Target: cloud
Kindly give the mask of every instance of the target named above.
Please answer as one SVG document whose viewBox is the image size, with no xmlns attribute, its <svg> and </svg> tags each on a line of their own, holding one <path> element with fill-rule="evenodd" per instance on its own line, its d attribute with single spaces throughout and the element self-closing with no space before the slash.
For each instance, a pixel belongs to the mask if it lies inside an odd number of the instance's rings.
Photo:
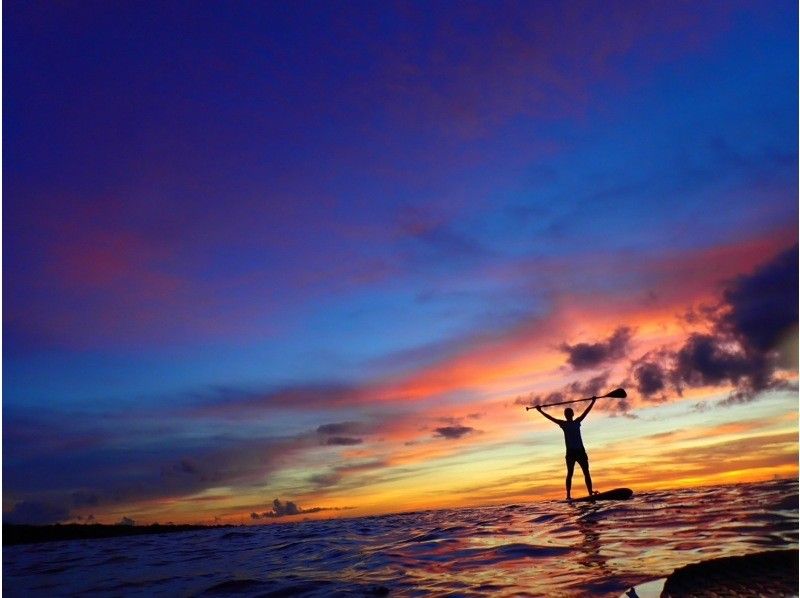
<svg viewBox="0 0 800 598">
<path fill-rule="evenodd" d="M 364 487 L 364 485 L 361 475 L 384 470 L 388 468 L 390 464 L 387 460 L 381 459 L 374 459 L 372 460 L 357 462 L 350 462 L 333 468 L 328 471 L 311 475 L 308 480 L 318 488 L 336 486 Z M 349 483 L 346 478 L 351 478 Z"/>
<path fill-rule="evenodd" d="M 4 481 L 15 500 L 42 501 L 60 508 L 59 515 L 67 516 L 72 508 L 84 517 L 89 511 L 101 518 L 142 501 L 163 499 L 190 500 L 209 488 L 227 486 L 234 489 L 270 484 L 274 472 L 288 468 L 302 468 L 312 463 L 315 468 L 328 462 L 319 463 L 316 457 L 322 444 L 335 452 L 337 447 L 357 447 L 367 440 L 352 433 L 374 434 L 377 430 L 391 433 L 398 419 L 396 410 L 387 429 L 380 420 L 359 421 L 343 420 L 324 423 L 309 430 L 303 423 L 269 431 L 266 436 L 263 429 L 215 422 L 214 428 L 196 429 L 194 419 L 184 417 L 187 408 L 152 412 L 143 406 L 140 411 L 117 414 L 113 412 L 87 417 L 81 412 L 42 415 L 38 426 L 29 433 L 16 423 L 30 421 L 24 410 L 12 409 L 6 415 L 10 429 L 18 431 L 16 442 L 4 462 Z M 345 460 L 333 476 L 310 481 L 317 486 L 332 486 L 353 470 Z M 39 438 L 94 438 L 92 443 L 43 445 Z"/>
<path fill-rule="evenodd" d="M 727 397 L 717 403 L 718 406 L 725 407 L 738 404 L 749 403 L 755 399 L 759 390 L 781 390 L 794 392 L 796 394 L 798 391 L 798 383 L 780 380 L 771 381 L 769 385 L 761 389 L 755 390 L 747 387 L 734 389 Z"/>
<path fill-rule="evenodd" d="M 585 381 L 577 381 L 573 382 L 566 387 L 565 391 L 574 396 L 584 397 L 595 396 L 606 390 L 608 383 L 610 372 L 604 372 Z"/>
<path fill-rule="evenodd" d="M 689 22 L 672 6 L 650 5 L 646 11 L 625 10 L 625 4 L 609 3 L 602 13 L 590 13 L 583 4 L 537 3 L 491 11 L 491 5 L 470 5 L 449 14 L 450 27 L 430 27 L 432 15 L 406 4 L 393 16 L 404 39 L 400 42 L 391 34 L 379 47 L 385 66 L 372 73 L 375 101 L 382 100 L 388 113 L 396 115 L 412 130 L 443 129 L 457 140 L 477 137 L 519 114 L 551 118 L 584 114 L 598 100 L 596 93 L 597 81 L 624 83 L 629 76 L 646 77 L 654 65 L 694 53 L 713 42 L 725 29 L 726 15 L 734 10 L 726 4 L 706 12 Z M 624 60 L 632 55 L 647 56 L 640 64 Z M 428 51 L 407 51 L 424 43 Z"/>
<path fill-rule="evenodd" d="M 708 331 L 691 333 L 678 350 L 661 349 L 632 363 L 631 372 L 641 395 L 646 398 L 662 393 L 670 386 L 680 393 L 687 387 L 719 386 L 730 385 L 734 389 L 722 405 L 751 401 L 761 391 L 789 387 L 788 382 L 776 376 L 778 370 L 797 366 L 789 363 L 783 344 L 787 337 L 796 336 L 798 320 L 798 246 L 794 245 L 748 275 L 743 275 L 728 283 L 719 304 L 702 308 L 693 313 L 692 323 L 705 326 Z"/>
<path fill-rule="evenodd" d="M 336 485 L 342 478 L 342 474 L 335 470 L 329 472 L 314 474 L 308 478 L 311 483 L 318 487 L 328 487 Z"/>
<path fill-rule="evenodd" d="M 186 415 L 193 417 L 222 418 L 233 420 L 246 419 L 253 415 L 262 413 L 266 410 L 285 409 L 308 410 L 323 407 L 327 408 L 350 404 L 356 404 L 369 398 L 365 388 L 335 383 L 320 383 L 283 387 L 262 391 L 250 391 L 232 388 L 216 388 L 206 396 L 197 397 L 197 404 L 186 410 Z M 344 422 L 340 424 L 326 424 L 317 429 L 320 434 L 332 434 L 338 425 L 342 427 L 339 434 L 353 431 L 357 422 Z"/>
<path fill-rule="evenodd" d="M 637 383 L 637 389 L 642 396 L 651 396 L 658 392 L 663 391 L 666 387 L 666 382 L 663 370 L 657 364 L 653 363 L 644 362 L 637 367 L 634 371 L 634 376 Z"/>
<path fill-rule="evenodd" d="M 348 446 L 362 444 L 364 439 L 352 437 L 346 437 L 334 436 L 326 439 L 325 444 L 329 446 Z"/>
<path fill-rule="evenodd" d="M 585 381 L 577 380 L 566 385 L 559 390 L 545 394 L 533 393 L 516 397 L 514 404 L 526 406 L 533 406 L 595 396 L 607 389 L 610 372 L 604 372 Z"/>
<path fill-rule="evenodd" d="M 529 347 L 521 339 L 532 332 L 528 328 L 478 342 L 461 356 L 379 385 L 310 384 L 258 393 L 220 389 L 207 396 L 193 397 L 195 405 L 179 406 L 170 411 L 134 417 L 115 415 L 110 427 L 107 420 L 78 417 L 49 418 L 20 427 L 20 415 L 11 413 L 8 427 L 16 441 L 4 464 L 4 475 L 16 498 L 62 505 L 61 515 L 71 509 L 98 512 L 93 505 L 190 496 L 220 484 L 236 488 L 268 483 L 275 471 L 288 467 L 330 467 L 305 456 L 323 446 L 354 446 L 362 442 L 362 435 L 386 431 L 384 422 L 347 420 L 354 415 L 318 420 L 292 437 L 247 437 L 237 423 L 226 428 L 226 418 L 247 418 L 272 406 L 291 411 L 299 407 L 359 404 L 371 396 L 389 400 L 399 397 L 427 399 L 442 390 L 484 383 L 478 374 L 504 362 L 506 352 L 516 355 Z M 661 398 L 671 390 L 699 385 L 735 385 L 727 403 L 751 400 L 757 389 L 784 387 L 778 370 L 782 339 L 796 326 L 797 314 L 774 307 L 787 299 L 796 300 L 797 274 L 788 282 L 793 255 L 784 254 L 744 276 L 730 280 L 719 305 L 700 311 L 693 326 L 700 330 L 676 346 L 650 352 L 632 362 L 629 379 L 643 399 Z M 623 382 L 606 372 L 583 369 L 574 375 L 586 376 L 552 392 L 518 397 L 516 403 L 526 405 L 599 395 Z M 428 435 L 453 442 L 428 442 L 442 450 L 458 445 L 458 439 L 477 433 L 471 407 L 463 417 L 437 421 L 428 427 Z M 600 347 L 604 356 L 628 353 L 632 327 L 621 327 L 594 343 L 583 343 L 589 347 Z M 345 487 L 352 482 L 363 485 L 367 475 L 354 475 L 355 470 L 337 469 L 310 477 L 311 485 Z M 608 399 L 594 408 L 629 416 L 630 402 Z M 196 425 L 198 415 L 220 420 L 202 436 L 185 434 Z M 399 442 L 408 441 L 407 427 L 396 426 L 394 414 L 390 425 Z M 770 301 L 759 295 L 759 284 L 767 289 Z M 554 352 L 553 368 L 564 357 Z M 141 443 L 130 445 L 130 438 L 142 439 Z M 75 497 L 75 488 L 85 493 Z"/>
<path fill-rule="evenodd" d="M 419 218 L 411 222 L 406 222 L 401 225 L 402 232 L 410 239 L 414 241 L 406 255 L 418 268 L 441 268 L 444 263 L 448 270 L 463 265 L 473 264 L 493 255 L 491 251 L 472 238 L 455 230 L 452 226 L 446 223 L 425 221 Z"/>
<path fill-rule="evenodd" d="M 745 378 L 761 378 L 764 366 L 759 356 L 749 356 L 739 347 L 731 345 L 725 337 L 708 334 L 692 334 L 675 356 L 675 368 L 672 373 L 678 386 L 685 384 L 692 387 L 707 386 L 717 386 L 727 382 L 737 385 Z M 759 380 L 758 386 L 763 388 L 763 381 Z"/>
<path fill-rule="evenodd" d="M 317 433 L 323 435 L 358 435 L 367 433 L 368 426 L 361 422 L 353 421 L 344 421 L 346 422 L 324 424 L 317 427 Z"/>
<path fill-rule="evenodd" d="M 730 309 L 720 317 L 719 328 L 729 332 L 740 341 L 748 353 L 765 353 L 776 348 L 787 332 L 796 332 L 798 320 L 798 245 L 787 250 L 749 276 L 740 276 L 724 293 L 724 301 Z"/>
<path fill-rule="evenodd" d="M 671 376 L 668 363 L 672 360 L 671 355 L 668 351 L 661 350 L 649 352 L 633 362 L 630 369 L 638 395 L 647 400 L 656 400 L 661 401 L 666 400 L 665 394 L 671 381 Z"/>
<path fill-rule="evenodd" d="M 300 514 L 301 512 L 300 508 L 293 502 L 287 501 L 283 504 L 277 497 L 273 502 L 273 510 L 265 516 L 275 517 L 290 516 Z"/>
<path fill-rule="evenodd" d="M 49 503 L 33 501 L 23 501 L 16 504 L 11 511 L 4 515 L 4 520 L 9 523 L 39 525 L 44 525 L 57 523 L 70 519 L 70 512 L 65 507 Z"/>
<path fill-rule="evenodd" d="M 595 343 L 580 343 L 573 345 L 565 343 L 559 348 L 568 355 L 568 363 L 576 370 L 593 368 L 621 358 L 627 354 L 632 336 L 632 330 L 627 327 L 619 327 L 606 341 Z"/>
<path fill-rule="evenodd" d="M 435 436 L 448 439 L 457 439 L 476 431 L 474 428 L 467 426 L 457 425 L 441 427 L 435 429 Z"/>
<path fill-rule="evenodd" d="M 295 503 L 291 501 L 281 502 L 277 497 L 273 502 L 272 510 L 259 513 L 253 511 L 250 515 L 251 519 L 256 520 L 292 516 L 315 513 L 324 511 L 348 509 L 353 507 L 344 507 L 340 508 L 334 507 L 315 507 L 308 509 L 302 509 Z"/>
<path fill-rule="evenodd" d="M 562 392 L 558 391 L 555 391 L 545 394 L 530 393 L 526 395 L 517 396 L 514 402 L 515 405 L 530 406 L 536 406 L 548 403 L 555 403 L 567 400 Z"/>
<path fill-rule="evenodd" d="M 361 422 L 351 421 L 319 425 L 316 431 L 318 435 L 326 437 L 323 442 L 326 446 L 349 446 L 363 444 L 363 439 L 354 435 L 370 433 L 369 426 Z"/>
<path fill-rule="evenodd" d="M 301 463 L 307 451 L 319 449 L 318 435 L 305 433 L 280 437 L 246 437 L 217 428 L 205 434 L 186 434 L 185 422 L 171 420 L 162 413 L 154 421 L 126 413 L 123 426 L 116 417 L 100 416 L 92 420 L 81 417 L 62 417 L 58 424 L 54 415 L 44 416 L 43 429 L 79 436 L 99 425 L 108 432 L 100 436 L 103 442 L 65 451 L 57 444 L 42 452 L 36 436 L 25 442 L 17 441 L 14 452 L 4 457 L 4 481 L 12 495 L 24 501 L 40 501 L 59 508 L 45 519 L 66 515 L 73 508 L 83 515 L 90 511 L 100 518 L 97 507 L 118 512 L 121 505 L 163 498 L 177 499 L 189 497 L 215 486 L 239 487 L 268 483 L 273 472 L 291 463 Z M 21 504 L 12 516 L 39 519 L 29 505 Z M 17 412 L 12 410 L 5 416 L 12 427 L 17 420 Z M 31 445 L 39 450 L 28 449 Z"/>
<path fill-rule="evenodd" d="M 585 381 L 578 380 L 566 385 L 559 390 L 545 394 L 533 393 L 516 397 L 514 404 L 528 407 L 562 402 L 567 400 L 584 399 L 603 394 L 613 386 L 608 383 L 610 372 L 605 372 Z M 594 409 L 609 413 L 612 417 L 621 416 L 635 419 L 636 417 L 631 411 L 632 405 L 629 398 L 621 399 L 614 398 L 605 400 L 596 404 Z M 584 406 L 589 404 L 583 402 Z"/>
</svg>

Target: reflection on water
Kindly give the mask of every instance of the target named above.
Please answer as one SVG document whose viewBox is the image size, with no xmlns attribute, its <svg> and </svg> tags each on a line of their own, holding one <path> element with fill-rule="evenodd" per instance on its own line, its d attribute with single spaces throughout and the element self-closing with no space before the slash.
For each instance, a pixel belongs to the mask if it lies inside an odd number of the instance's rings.
<svg viewBox="0 0 800 598">
<path fill-rule="evenodd" d="M 798 546 L 797 481 L 777 482 L 639 494 L 629 501 L 579 504 L 552 501 L 517 505 L 440 511 L 164 535 L 91 540 L 8 547 L 3 550 L 3 591 L 10 596 L 49 596 L 79 593 L 114 595 L 218 595 L 257 596 L 270 595 L 345 596 L 384 595 L 543 596 L 576 595 L 617 596 L 633 585 L 668 575 L 673 569 L 699 560 Z"/>
<path fill-rule="evenodd" d="M 608 575 L 610 571 L 607 565 L 607 558 L 601 554 L 601 537 L 599 532 L 602 515 L 602 507 L 599 502 L 598 504 L 582 505 L 585 512 L 579 514 L 576 518 L 577 526 L 583 536 L 583 539 L 580 546 L 580 551 L 585 554 L 580 560 L 581 564 L 588 568 L 595 567 L 604 575 Z"/>
</svg>

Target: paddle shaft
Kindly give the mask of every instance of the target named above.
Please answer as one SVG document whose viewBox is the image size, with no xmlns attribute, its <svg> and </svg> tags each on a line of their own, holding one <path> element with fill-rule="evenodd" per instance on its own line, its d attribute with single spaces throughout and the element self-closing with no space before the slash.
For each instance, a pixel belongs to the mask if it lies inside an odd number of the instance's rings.
<svg viewBox="0 0 800 598">
<path fill-rule="evenodd" d="M 595 400 L 599 398 L 626 398 L 627 395 L 623 388 L 619 388 L 599 397 L 595 396 L 587 398 L 571 400 L 535 406 L 527 406 L 525 411 L 538 407 L 547 407 L 575 403 L 584 401 Z"/>
<path fill-rule="evenodd" d="M 587 401 L 600 398 L 608 398 L 606 397 L 590 397 L 588 398 L 578 399 L 560 402 L 546 404 L 538 406 L 539 407 L 546 407 L 555 406 L 574 403 L 580 402 Z M 530 406 L 525 409 L 532 409 L 537 407 L 536 406 Z"/>
</svg>

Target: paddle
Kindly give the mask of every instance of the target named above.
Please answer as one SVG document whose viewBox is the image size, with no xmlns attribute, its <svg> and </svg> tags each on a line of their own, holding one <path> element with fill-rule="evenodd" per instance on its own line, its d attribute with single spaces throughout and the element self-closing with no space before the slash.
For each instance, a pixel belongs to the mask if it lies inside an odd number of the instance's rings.
<svg viewBox="0 0 800 598">
<path fill-rule="evenodd" d="M 625 390 L 621 388 L 618 388 L 606 394 L 598 397 L 596 396 L 586 398 L 552 403 L 540 405 L 537 407 L 548 407 L 579 402 L 602 398 L 626 398 L 627 394 Z M 526 411 L 534 408 L 538 406 L 526 406 Z"/>
</svg>

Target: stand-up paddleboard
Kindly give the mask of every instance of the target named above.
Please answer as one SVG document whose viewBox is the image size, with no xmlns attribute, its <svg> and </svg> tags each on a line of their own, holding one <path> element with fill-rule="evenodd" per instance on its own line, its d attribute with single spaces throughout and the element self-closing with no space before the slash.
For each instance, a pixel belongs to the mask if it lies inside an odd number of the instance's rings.
<svg viewBox="0 0 800 598">
<path fill-rule="evenodd" d="M 631 498 L 633 494 L 632 490 L 628 488 L 618 488 L 608 491 L 602 492 L 589 496 L 573 499 L 573 502 L 591 502 L 601 500 L 626 500 Z"/>
</svg>

